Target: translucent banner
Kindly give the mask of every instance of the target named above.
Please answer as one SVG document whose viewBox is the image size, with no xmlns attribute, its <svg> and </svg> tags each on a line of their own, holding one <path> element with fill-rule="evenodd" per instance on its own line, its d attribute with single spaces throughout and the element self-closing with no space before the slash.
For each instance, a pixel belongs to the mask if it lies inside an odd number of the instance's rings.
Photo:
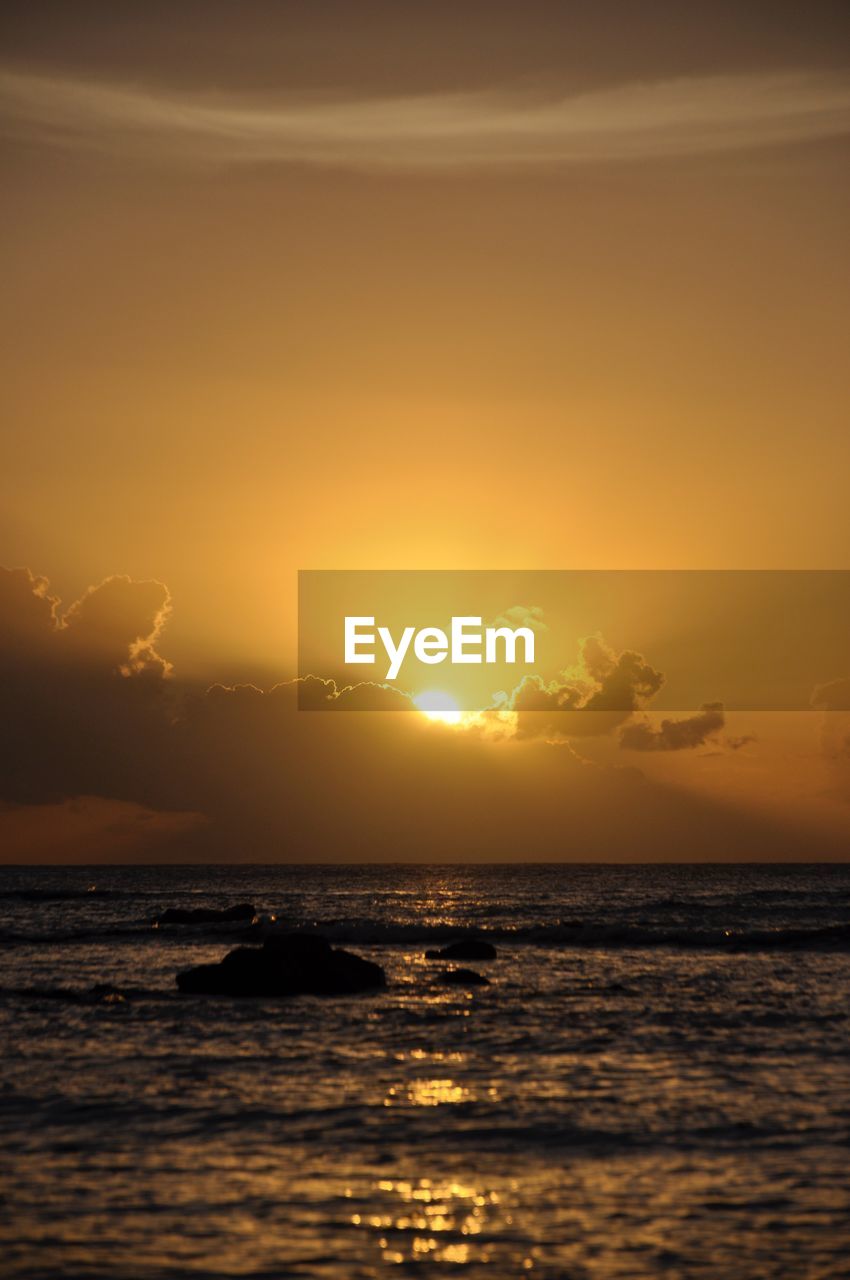
<svg viewBox="0 0 850 1280">
<path fill-rule="evenodd" d="M 299 573 L 299 704 L 304 710 L 433 708 L 451 713 L 501 710 L 619 713 L 646 708 L 675 711 L 723 704 L 726 710 L 799 710 L 831 704 L 850 675 L 850 570 L 441 571 L 310 571 Z"/>
</svg>

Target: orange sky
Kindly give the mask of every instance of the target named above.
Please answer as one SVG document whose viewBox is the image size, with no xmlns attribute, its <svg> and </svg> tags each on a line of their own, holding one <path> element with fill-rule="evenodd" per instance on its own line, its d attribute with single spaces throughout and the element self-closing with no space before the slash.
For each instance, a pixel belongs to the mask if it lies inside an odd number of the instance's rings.
<svg viewBox="0 0 850 1280">
<path fill-rule="evenodd" d="M 848 567 L 848 136 L 850 132 L 850 22 L 843 4 L 686 7 L 601 4 L 337 4 L 148 6 L 129 17 L 95 5 L 6 6 L 0 73 L 1 250 L 4 291 L 0 393 L 6 445 L 0 479 L 0 562 L 46 576 L 63 609 L 112 574 L 166 583 L 174 610 L 156 647 L 174 666 L 170 684 L 251 681 L 264 689 L 295 674 L 295 573 L 301 568 Z M 823 755 L 818 713 L 792 728 L 763 725 L 742 751 L 657 753 L 639 765 L 650 777 L 659 811 L 688 795 L 747 814 L 727 848 L 767 857 L 773 832 L 756 849 L 752 814 L 811 832 L 809 856 L 837 856 L 848 828 L 839 749 Z M 211 776 L 140 782 L 136 758 L 108 780 L 95 755 L 88 773 L 43 766 L 35 748 L 26 774 L 1 798 L 11 804 L 48 805 L 68 857 L 68 803 L 85 794 L 84 815 L 119 804 L 132 826 L 142 805 L 154 814 L 206 814 L 198 823 L 232 833 L 233 814 L 207 815 Z M 504 857 L 542 804 L 546 817 L 519 856 L 579 856 L 581 840 L 558 845 L 557 786 L 537 744 L 515 745 L 491 767 L 516 779 L 515 813 L 492 834 Z M 394 799 L 385 819 L 377 763 L 339 828 L 320 834 L 303 813 L 294 825 L 307 856 L 343 856 L 356 819 L 358 849 L 404 856 L 404 808 Z M 256 855 L 281 856 L 274 790 L 297 731 L 254 727 L 246 750 L 255 772 Z M 447 856 L 462 858 L 475 822 L 457 795 L 434 838 Z M 114 855 L 186 838 L 186 820 L 159 820 Z M 630 857 L 625 824 L 584 842 L 595 857 Z M 331 791 L 340 786 L 334 746 L 310 730 L 317 771 Z M 624 767 L 614 739 L 582 745 L 597 772 Z M 678 809 L 658 837 L 658 856 L 674 856 L 689 821 Z M 378 762 L 387 730 L 365 719 L 361 741 Z M 424 725 L 432 786 L 446 780 L 430 746 L 446 727 Z M 44 658 L 73 683 L 82 658 Z M 25 627 L 12 619 L 6 640 L 18 660 Z M 72 731 L 47 717 L 41 727 L 53 739 Z M 486 766 L 467 742 L 471 777 Z"/>
</svg>

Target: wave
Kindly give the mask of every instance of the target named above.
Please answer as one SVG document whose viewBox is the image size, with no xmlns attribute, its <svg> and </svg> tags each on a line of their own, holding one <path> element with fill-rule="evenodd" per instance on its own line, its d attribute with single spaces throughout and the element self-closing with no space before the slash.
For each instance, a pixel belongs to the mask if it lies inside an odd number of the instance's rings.
<svg viewBox="0 0 850 1280">
<path fill-rule="evenodd" d="M 212 921 L 175 928 L 160 925 L 157 921 L 146 918 L 126 925 L 110 924 L 100 926 L 93 924 L 78 928 L 55 927 L 48 929 L 8 929 L 0 927 L 0 946 L 55 945 L 74 945 L 111 942 L 137 942 L 156 943 L 159 938 L 189 943 L 221 941 L 232 942 L 260 940 L 257 935 L 246 931 L 245 921 Z"/>
<path fill-rule="evenodd" d="M 755 929 L 696 929 L 685 927 L 667 928 L 644 925 L 603 924 L 599 925 L 570 924 L 547 926 L 525 931 L 525 940 L 552 945 L 620 949 L 658 947 L 701 950 L 743 951 L 796 950 L 850 950 L 850 926 L 841 924 L 815 928 Z"/>
<path fill-rule="evenodd" d="M 850 924 L 834 924 L 811 928 L 703 928 L 680 925 L 669 927 L 648 922 L 629 923 L 571 920 L 539 925 L 497 925 L 477 927 L 466 924 L 399 922 L 361 919 L 332 921 L 293 919 L 271 921 L 263 918 L 250 925 L 238 922 L 209 923 L 179 932 L 160 928 L 149 920 L 124 925 L 90 926 L 81 929 L 19 930 L 0 929 L 0 946 L 69 946 L 98 943 L 132 944 L 142 942 L 152 945 L 165 940 L 187 945 L 215 942 L 259 944 L 280 932 L 295 930 L 320 934 L 336 945 L 423 947 L 478 937 L 493 943 L 568 949 L 637 950 L 660 948 L 701 951 L 732 952 L 800 951 L 850 952 Z"/>
<path fill-rule="evenodd" d="M 757 929 L 741 930 L 721 929 L 667 928 L 644 924 L 570 921 L 538 926 L 470 928 L 448 924 L 384 923 L 386 922 L 347 921 L 301 923 L 298 927 L 311 929 L 334 942 L 367 945 L 412 945 L 444 942 L 472 936 L 494 942 L 544 946 L 607 949 L 640 949 L 660 947 L 717 951 L 760 951 L 779 950 L 850 951 L 850 925 L 840 924 L 815 928 Z M 293 925 L 261 924 L 252 927 L 251 936 L 273 936 L 275 930 Z"/>
<path fill-rule="evenodd" d="M 22 930 L 0 929 L 0 946 L 10 947 L 15 946 L 40 945 L 44 946 L 101 943 L 113 941 L 141 941 L 155 939 L 157 933 L 149 921 L 143 926 L 139 925 L 96 927 L 89 927 L 80 929 Z"/>
<path fill-rule="evenodd" d="M 131 987 L 116 988 L 109 984 L 102 983 L 86 988 L 77 988 L 59 985 L 37 985 L 25 987 L 0 987 L 0 998 L 15 998 L 25 1000 L 40 1001 L 45 1000 L 85 1005 L 120 1004 L 129 999 L 151 999 L 162 1000 L 177 999 L 172 993 L 154 989 Z"/>
<path fill-rule="evenodd" d="M 77 901 L 97 899 L 117 900 L 137 897 L 138 894 L 126 890 L 102 889 L 93 886 L 86 889 L 49 889 L 17 888 L 0 890 L 0 900 L 6 900 L 38 903 L 43 902 Z"/>
<path fill-rule="evenodd" d="M 211 1104 L 202 1092 L 195 1097 L 193 1084 L 204 1079 L 203 1068 L 194 1080 L 188 1078 L 183 1096 L 108 1096 L 88 1098 L 64 1094 L 41 1097 L 13 1089 L 0 1096 L 0 1112 L 47 1128 L 60 1127 L 63 1134 L 77 1125 L 81 1147 L 101 1144 L 102 1135 L 131 1126 L 135 1135 L 145 1135 L 150 1143 L 203 1139 L 218 1142 L 250 1134 L 253 1146 L 278 1143 L 283 1130 L 291 1141 L 340 1155 L 362 1156 L 363 1134 L 373 1131 L 379 1119 L 382 1145 L 391 1150 L 396 1143 L 414 1146 L 420 1154 L 445 1156 L 447 1149 L 468 1155 L 470 1149 L 492 1152 L 499 1156 L 526 1151 L 612 1155 L 621 1150 L 668 1153 L 791 1150 L 812 1145 L 819 1149 L 844 1145 L 843 1133 L 813 1123 L 804 1128 L 784 1126 L 779 1117 L 772 1121 L 720 1119 L 716 1123 L 643 1127 L 640 1116 L 612 1109 L 609 1125 L 577 1122 L 541 1103 L 530 1101 L 521 1114 L 483 1097 L 453 1104 L 450 1126 L 437 1107 L 388 1107 L 362 1097 L 288 1106 L 284 1102 L 274 1107 L 236 1097 Z"/>
</svg>

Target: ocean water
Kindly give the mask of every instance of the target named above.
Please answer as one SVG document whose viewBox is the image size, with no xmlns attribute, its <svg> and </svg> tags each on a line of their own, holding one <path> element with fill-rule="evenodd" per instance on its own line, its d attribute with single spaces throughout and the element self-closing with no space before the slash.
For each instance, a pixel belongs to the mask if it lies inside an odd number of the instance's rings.
<svg viewBox="0 0 850 1280">
<path fill-rule="evenodd" d="M 247 1277 L 644 1277 L 833 1277 L 850 1275 L 850 867 L 516 866 L 1 869 L 0 1270 L 5 1277 L 117 1277 Z M 386 967 L 385 991 L 337 999 L 239 1000 L 178 995 L 175 972 L 286 925 L 311 927 Z M 484 934 L 498 946 L 498 960 L 471 965 L 489 976 L 491 985 L 468 991 L 440 986 L 423 948 L 471 933 Z M 153 926 L 168 906 L 226 906 L 245 900 L 257 905 L 254 925 Z M 92 997 L 96 983 L 113 984 L 122 996 Z"/>
</svg>

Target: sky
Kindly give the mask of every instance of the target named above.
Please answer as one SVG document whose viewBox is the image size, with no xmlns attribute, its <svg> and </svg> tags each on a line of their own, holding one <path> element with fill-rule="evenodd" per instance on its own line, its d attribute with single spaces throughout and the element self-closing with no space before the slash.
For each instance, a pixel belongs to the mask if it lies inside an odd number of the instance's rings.
<svg viewBox="0 0 850 1280">
<path fill-rule="evenodd" d="M 451 724 L 411 715 L 300 713 L 296 685 L 297 571 L 308 569 L 849 569 L 848 440 L 850 17 L 846 4 L 554 2 L 193 4 L 12 3 L 0 15 L 0 267 L 2 271 L 0 542 L 4 717 L 0 834 L 4 860 L 618 859 L 844 858 L 850 832 L 846 667 L 824 662 L 819 707 L 792 716 L 718 709 L 716 688 L 671 713 L 638 691 L 627 717 L 595 734 L 567 732 L 538 707 L 540 732 L 523 729 L 527 691 L 491 720 Z M 595 689 L 614 671 L 670 667 L 636 634 L 606 637 Z M 589 660 L 577 634 L 562 668 Z"/>
</svg>

